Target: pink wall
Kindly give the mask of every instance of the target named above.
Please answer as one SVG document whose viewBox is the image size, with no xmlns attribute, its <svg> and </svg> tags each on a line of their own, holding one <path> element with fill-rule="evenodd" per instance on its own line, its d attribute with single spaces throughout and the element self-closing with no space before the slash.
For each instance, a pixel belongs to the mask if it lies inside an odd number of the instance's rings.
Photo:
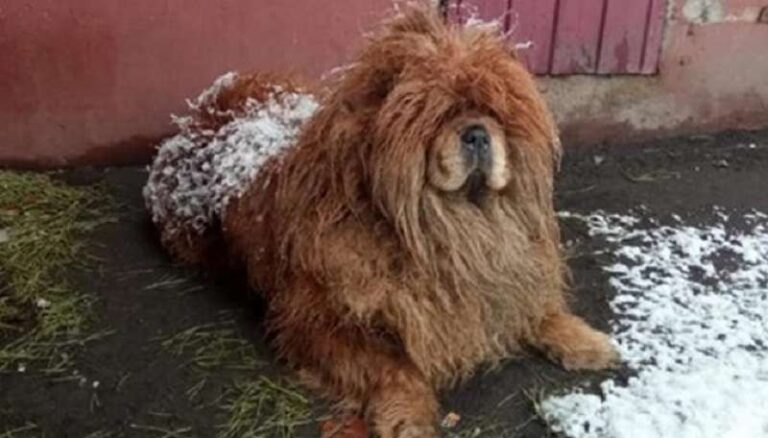
<svg viewBox="0 0 768 438">
<path fill-rule="evenodd" d="M 538 74 L 566 75 L 575 74 L 651 74 L 657 71 L 667 0 L 582 0 L 574 1 L 552 0 L 449 0 L 450 7 L 459 11 L 457 21 L 464 20 L 474 16 L 484 20 L 497 20 L 512 40 L 529 46 L 520 53 L 530 70 Z"/>
<path fill-rule="evenodd" d="M 234 69 L 292 70 L 314 76 L 343 63 L 362 41 L 360 35 L 382 17 L 391 6 L 393 0 L 131 0 L 0 0 L 0 165 L 33 166 L 147 162 L 157 140 L 171 131 L 169 114 L 184 111 L 184 99 L 194 95 L 220 73 Z M 768 0 L 669 0 L 670 8 L 654 12 L 667 14 L 658 76 L 568 76 L 539 80 L 562 128 L 565 144 L 604 142 L 624 143 L 661 135 L 673 135 L 733 128 L 768 127 L 768 24 L 757 22 L 762 8 L 768 6 Z M 492 5 L 507 2 L 538 13 L 532 2 L 553 3 L 549 0 L 461 0 Z M 522 28 L 535 33 L 535 26 L 521 24 Z M 558 0 L 561 5 L 582 0 Z"/>
<path fill-rule="evenodd" d="M 234 69 L 256 69 L 289 70 L 314 76 L 344 62 L 359 43 L 361 33 L 380 18 L 391 5 L 391 0 L 327 0 L 323 1 L 253 0 L 1 0 L 0 5 L 0 164 L 53 166 L 80 163 L 120 163 L 146 160 L 152 151 L 151 144 L 171 130 L 169 114 L 184 110 L 184 99 L 195 94 L 221 73 Z"/>
<path fill-rule="evenodd" d="M 659 74 L 655 76 L 576 76 L 541 79 L 540 83 L 560 125 L 564 144 L 613 143 L 631 143 L 657 137 L 712 132 L 724 129 L 745 129 L 768 128 L 768 23 L 759 22 L 761 10 L 768 6 L 768 0 L 670 0 L 659 66 Z"/>
</svg>

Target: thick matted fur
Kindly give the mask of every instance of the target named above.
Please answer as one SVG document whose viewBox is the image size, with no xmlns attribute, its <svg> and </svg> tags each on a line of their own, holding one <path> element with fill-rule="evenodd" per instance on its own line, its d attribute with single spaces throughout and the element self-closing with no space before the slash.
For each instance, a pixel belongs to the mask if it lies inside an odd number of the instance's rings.
<svg viewBox="0 0 768 438">
<path fill-rule="evenodd" d="M 243 195 L 230 202 L 215 233 L 232 263 L 245 269 L 253 287 L 263 292 L 268 304 L 268 326 L 279 356 L 328 397 L 364 414 L 378 437 L 437 437 L 435 391 L 461 380 L 483 363 L 494 363 L 528 347 L 540 349 L 569 368 L 603 368 L 618 359 L 607 336 L 590 328 L 579 318 L 569 313 L 565 298 L 566 272 L 559 246 L 559 232 L 552 203 L 553 175 L 561 151 L 553 121 L 530 75 L 496 33 L 484 26 L 450 27 L 428 6 L 406 7 L 372 36 L 353 64 L 338 74 L 320 100 L 321 106 L 303 128 L 297 144 L 264 168 Z M 188 260 L 203 260 L 199 250 L 213 247 L 207 238 L 199 240 L 205 245 L 196 248 L 194 237 L 185 232 L 183 245 L 165 241 L 170 248 L 194 253 Z"/>
</svg>

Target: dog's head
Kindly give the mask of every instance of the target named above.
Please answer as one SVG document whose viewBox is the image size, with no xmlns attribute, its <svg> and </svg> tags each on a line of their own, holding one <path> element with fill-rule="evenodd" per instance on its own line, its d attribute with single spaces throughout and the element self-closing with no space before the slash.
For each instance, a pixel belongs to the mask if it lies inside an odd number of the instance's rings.
<svg viewBox="0 0 768 438">
<path fill-rule="evenodd" d="M 446 26 L 437 13 L 427 6 L 410 6 L 386 24 L 382 32 L 374 36 L 357 60 L 342 76 L 335 94 L 347 111 L 360 118 L 369 138 L 371 184 L 380 197 L 391 191 L 401 202 L 403 194 L 415 195 L 427 191 L 440 194 L 454 202 L 468 201 L 479 206 L 491 195 L 511 192 L 515 177 L 522 172 L 537 172 L 537 178 L 549 179 L 552 165 L 559 155 L 559 147 L 552 121 L 530 75 L 496 30 L 489 25 L 461 26 Z"/>
<path fill-rule="evenodd" d="M 478 224 L 496 210 L 527 209 L 517 216 L 541 224 L 536 211 L 551 208 L 553 167 L 559 158 L 559 144 L 552 118 L 530 75 L 496 29 L 487 25 L 454 26 L 445 24 L 434 6 L 425 4 L 406 6 L 371 37 L 355 61 L 336 75 L 320 110 L 305 130 L 304 142 L 322 146 L 303 148 L 302 153 L 314 155 L 313 162 L 329 162 L 327 171 L 336 179 L 330 184 L 352 205 L 364 198 L 392 224 L 408 247 L 428 258 L 425 241 L 442 231 L 444 240 L 463 234 L 466 241 L 475 240 L 483 231 L 470 229 L 473 221 L 479 226 L 492 227 L 488 223 Z M 484 251 L 477 247 L 478 256 Z"/>
</svg>

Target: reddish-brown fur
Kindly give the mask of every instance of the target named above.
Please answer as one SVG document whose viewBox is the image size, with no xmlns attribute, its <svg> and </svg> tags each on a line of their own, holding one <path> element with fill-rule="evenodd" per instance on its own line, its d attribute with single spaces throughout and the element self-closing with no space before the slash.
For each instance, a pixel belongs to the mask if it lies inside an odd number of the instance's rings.
<svg viewBox="0 0 768 438">
<path fill-rule="evenodd" d="M 602 368 L 617 360 L 608 338 L 569 313 L 565 300 L 566 273 L 559 247 L 559 232 L 552 204 L 553 174 L 560 152 L 554 123 L 530 75 L 493 32 L 479 28 L 448 28 L 428 6 L 413 6 L 392 19 L 369 42 L 355 62 L 332 82 L 319 110 L 306 125 L 297 145 L 276 163 L 266 167 L 244 195 L 230 204 L 222 221 L 221 232 L 229 258 L 245 268 L 252 286 L 263 292 L 269 306 L 268 323 L 278 355 L 299 372 L 306 382 L 346 407 L 364 414 L 375 433 L 384 438 L 437 436 L 435 391 L 469 376 L 480 363 L 494 363 L 527 347 L 539 348 L 569 368 Z M 487 195 L 480 204 L 470 203 L 461 192 L 445 192 L 429 184 L 427 176 L 429 150 L 451 122 L 464 114 L 477 114 L 495 121 L 505 138 L 509 183 Z M 187 257 L 175 246 L 175 254 L 192 261 L 201 257 Z M 186 237 L 190 252 L 198 251 L 193 241 Z M 242 89 L 241 95 L 251 95 L 254 90 Z"/>
</svg>

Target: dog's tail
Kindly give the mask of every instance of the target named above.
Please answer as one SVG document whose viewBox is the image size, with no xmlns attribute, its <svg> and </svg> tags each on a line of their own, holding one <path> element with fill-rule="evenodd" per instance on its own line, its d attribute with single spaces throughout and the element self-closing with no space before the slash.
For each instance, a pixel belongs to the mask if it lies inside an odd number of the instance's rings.
<svg viewBox="0 0 768 438">
<path fill-rule="evenodd" d="M 144 190 L 145 202 L 160 233 L 162 243 L 173 256 L 187 263 L 214 266 L 227 262 L 221 258 L 224 248 L 220 228 L 221 218 L 231 200 L 241 195 L 258 174 L 260 168 L 293 144 L 303 123 L 317 108 L 315 100 L 296 79 L 261 73 L 242 74 L 228 73 L 219 78 L 207 89 L 196 98 L 188 101 L 189 115 L 173 118 L 180 132 L 161 143 L 157 155 L 149 169 L 149 178 Z"/>
</svg>

